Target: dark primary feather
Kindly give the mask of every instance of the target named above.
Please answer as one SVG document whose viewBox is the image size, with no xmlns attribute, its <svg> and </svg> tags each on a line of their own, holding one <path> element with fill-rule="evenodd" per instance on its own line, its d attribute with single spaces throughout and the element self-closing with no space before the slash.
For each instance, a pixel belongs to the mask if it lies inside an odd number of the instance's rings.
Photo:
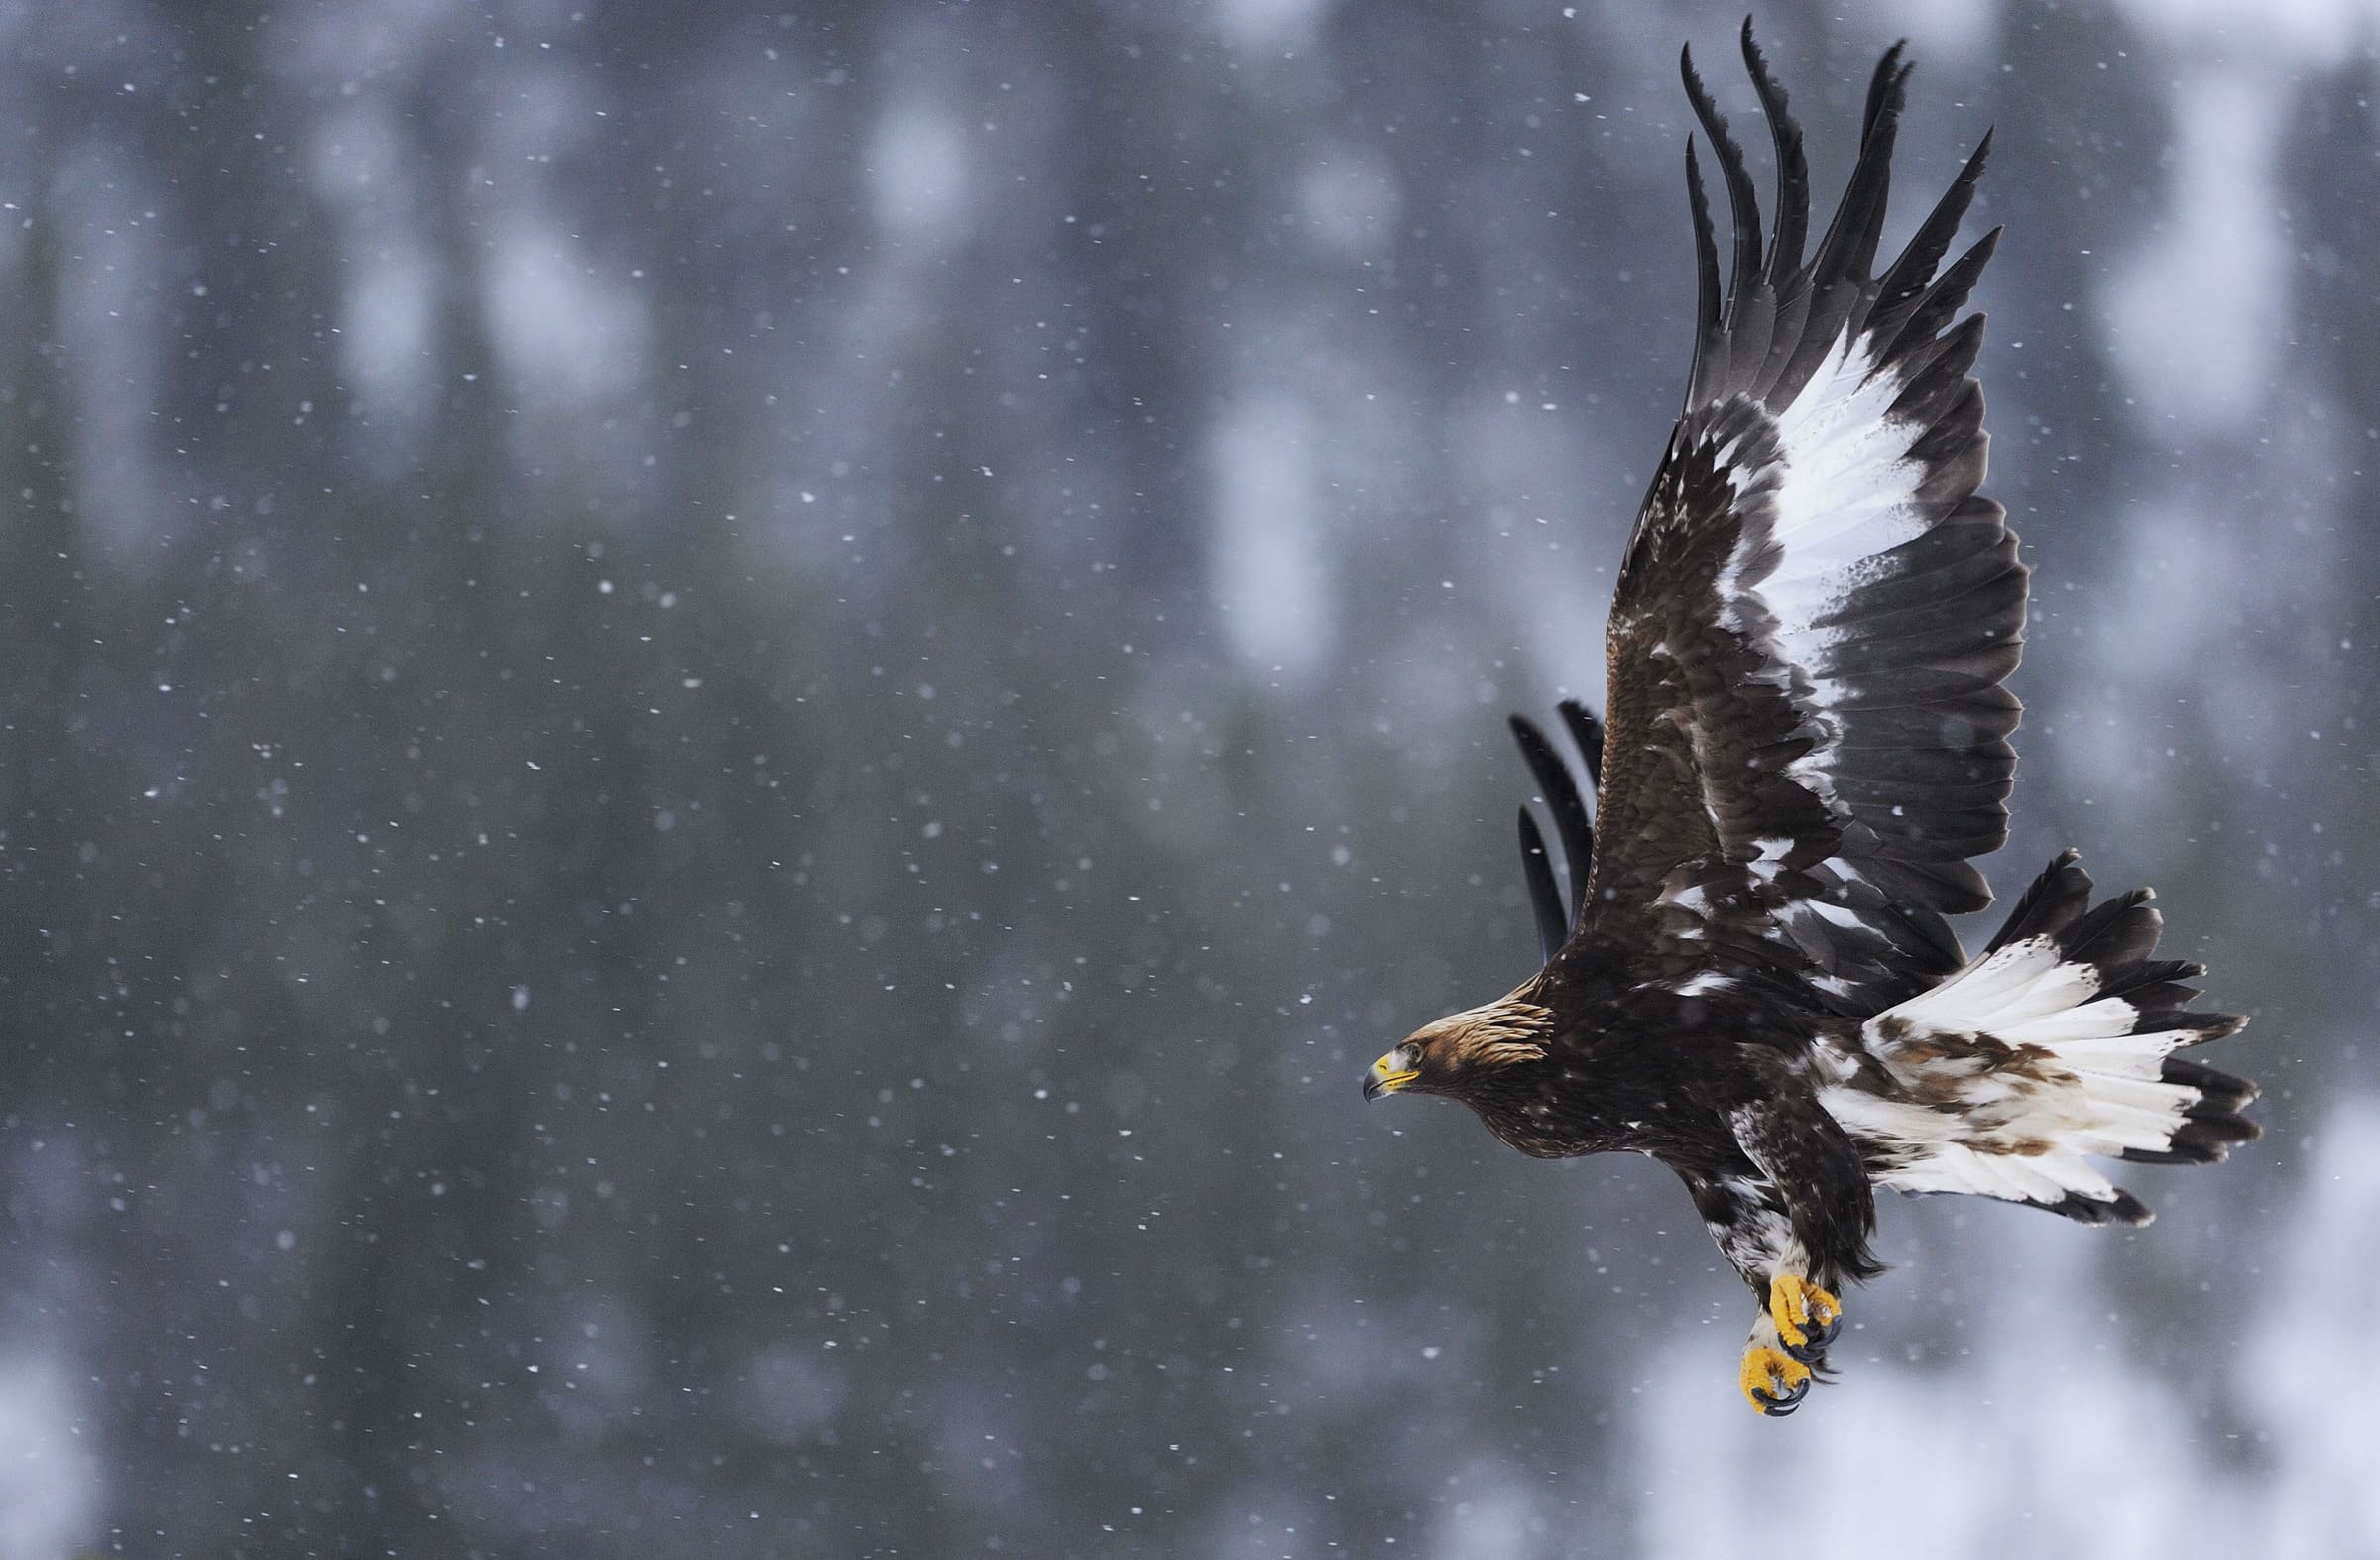
<svg viewBox="0 0 2380 1560">
<path fill-rule="evenodd" d="M 1800 264 L 1807 231 L 1809 191 L 1807 165 L 1800 130 L 1788 111 L 1788 95 L 1774 77 L 1753 36 L 1750 17 L 1746 17 L 1740 36 L 1742 55 L 1770 128 L 1779 183 L 1777 223 L 1768 254 L 1767 277 L 1771 290 L 1781 297 Z"/>
<path fill-rule="evenodd" d="M 1690 47 L 1681 50 L 1681 71 L 1693 109 L 1713 145 L 1727 188 L 1734 242 L 1723 328 L 1711 331 L 1708 337 L 1715 350 L 1725 350 L 1726 364 L 1713 366 L 1722 377 L 1737 355 L 1750 360 L 1765 355 L 1774 300 L 1761 269 L 1762 246 L 1758 202 L 1741 148 L 1734 140 L 1693 65 Z"/>
<path fill-rule="evenodd" d="M 1568 864 L 1575 870 L 1593 858 L 1593 829 L 1585 800 L 1563 762 L 1541 730 L 1532 722 L 1517 714 L 1510 717 L 1510 728 L 1539 785 L 1540 790 L 1555 819 Z"/>
<path fill-rule="evenodd" d="M 1604 723 L 1576 699 L 1564 699 L 1558 706 L 1558 712 L 1577 746 L 1587 770 L 1591 785 L 1601 785 L 1601 763 L 1604 741 Z"/>
<path fill-rule="evenodd" d="M 1525 803 L 1518 810 L 1518 833 L 1525 880 L 1538 932 L 1542 957 L 1549 962 L 1557 955 L 1569 935 L 1570 917 L 1566 914 L 1541 832 Z"/>
<path fill-rule="evenodd" d="M 1580 753 L 1589 777 L 1585 788 L 1544 732 L 1528 718 L 1515 714 L 1509 718 L 1511 730 L 1555 822 L 1563 847 L 1565 871 L 1573 888 L 1567 910 L 1564 904 L 1542 833 L 1526 805 L 1519 809 L 1518 826 L 1523 869 L 1544 957 L 1550 961 L 1582 921 L 1584 883 L 1593 854 L 1594 833 L 1588 804 L 1600 762 L 1603 726 L 1578 700 L 1563 700 L 1557 709 Z"/>
</svg>

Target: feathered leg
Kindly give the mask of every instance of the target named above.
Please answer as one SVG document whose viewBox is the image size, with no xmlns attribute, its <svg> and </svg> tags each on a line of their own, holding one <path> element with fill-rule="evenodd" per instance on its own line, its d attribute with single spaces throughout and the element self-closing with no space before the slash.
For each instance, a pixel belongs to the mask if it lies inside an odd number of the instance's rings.
<svg viewBox="0 0 2380 1560">
<path fill-rule="evenodd" d="M 1810 1276 L 1810 1253 L 1795 1233 L 1777 1186 L 1759 1176 L 1727 1176 L 1706 1180 L 1689 1176 L 1688 1183 L 1698 1209 L 1721 1250 L 1759 1299 L 1738 1373 L 1741 1391 L 1760 1413 L 1780 1417 L 1792 1413 L 1806 1394 L 1841 1324 L 1841 1303 Z"/>
<path fill-rule="evenodd" d="M 1746 1161 L 1742 1174 L 1686 1175 L 1691 1194 L 1721 1250 L 1759 1299 L 1739 1372 L 1739 1385 L 1752 1405 L 1765 1415 L 1783 1416 L 1795 1410 L 1826 1364 L 1826 1350 L 1841 1331 L 1843 1308 L 1837 1293 L 1846 1282 L 1870 1277 L 1879 1269 L 1865 1244 L 1874 1222 L 1872 1195 L 1858 1150 L 1835 1123 L 1797 1090 L 1780 1089 L 1776 1095 L 1735 1108 L 1727 1120 Z"/>
</svg>

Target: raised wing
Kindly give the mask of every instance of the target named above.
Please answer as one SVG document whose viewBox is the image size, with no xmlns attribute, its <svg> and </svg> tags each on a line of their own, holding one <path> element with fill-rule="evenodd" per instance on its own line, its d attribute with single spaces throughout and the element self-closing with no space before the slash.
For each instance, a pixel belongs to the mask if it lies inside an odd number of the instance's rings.
<svg viewBox="0 0 2380 1560">
<path fill-rule="evenodd" d="M 1726 179 L 1734 232 L 1726 299 L 1693 143 L 1686 161 L 1699 260 L 1698 337 L 1686 405 L 1628 543 L 1607 633 L 1609 693 L 1588 915 L 1604 941 L 1667 954 L 1676 968 L 1726 964 L 1724 945 L 1815 964 L 1819 989 L 1845 1012 L 1871 1013 L 1930 984 L 1962 958 L 1944 915 L 1981 908 L 1990 893 L 1969 859 L 2003 844 L 2019 702 L 2000 685 L 2018 661 L 2027 581 L 2001 507 L 1975 493 L 1986 467 L 1980 392 L 1971 374 L 1983 317 L 1957 317 L 1997 239 L 1997 230 L 1942 266 L 1984 163 L 1988 135 L 1895 262 L 1871 275 L 1886 205 L 1889 162 L 1907 74 L 1896 48 L 1881 60 L 1869 92 L 1857 164 L 1835 219 L 1807 261 L 1808 181 L 1800 133 L 1746 26 L 1742 50 L 1776 146 L 1780 209 L 1764 257 L 1756 197 L 1744 159 L 1687 58 L 1684 82 Z"/>
</svg>

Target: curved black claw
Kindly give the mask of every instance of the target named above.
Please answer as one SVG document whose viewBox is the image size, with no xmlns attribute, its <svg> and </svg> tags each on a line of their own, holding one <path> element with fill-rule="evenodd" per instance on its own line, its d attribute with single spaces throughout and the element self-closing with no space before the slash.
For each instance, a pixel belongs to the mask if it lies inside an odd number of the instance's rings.
<svg viewBox="0 0 2380 1560">
<path fill-rule="evenodd" d="M 1783 1417 L 1793 1412 L 1805 1397 L 1815 1377 L 1812 1369 L 1774 1347 L 1756 1341 L 1746 1348 L 1738 1383 L 1746 1399 L 1764 1416 Z"/>
<path fill-rule="evenodd" d="M 1838 1315 L 1821 1326 L 1808 1322 L 1804 1323 L 1805 1341 L 1799 1344 L 1780 1342 L 1784 1352 L 1803 1364 L 1816 1366 L 1822 1363 L 1828 1349 L 1843 1331 L 1843 1318 Z"/>
</svg>

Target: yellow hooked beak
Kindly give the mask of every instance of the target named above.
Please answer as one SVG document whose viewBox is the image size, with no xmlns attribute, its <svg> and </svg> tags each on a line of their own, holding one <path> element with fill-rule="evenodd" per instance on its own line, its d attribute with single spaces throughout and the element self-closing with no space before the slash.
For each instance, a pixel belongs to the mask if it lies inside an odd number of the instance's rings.
<svg viewBox="0 0 2380 1560">
<path fill-rule="evenodd" d="M 1405 1043 L 1381 1057 L 1368 1069 L 1364 1081 L 1364 1095 L 1367 1101 L 1399 1091 L 1418 1077 L 1418 1056 L 1413 1046 Z"/>
</svg>

